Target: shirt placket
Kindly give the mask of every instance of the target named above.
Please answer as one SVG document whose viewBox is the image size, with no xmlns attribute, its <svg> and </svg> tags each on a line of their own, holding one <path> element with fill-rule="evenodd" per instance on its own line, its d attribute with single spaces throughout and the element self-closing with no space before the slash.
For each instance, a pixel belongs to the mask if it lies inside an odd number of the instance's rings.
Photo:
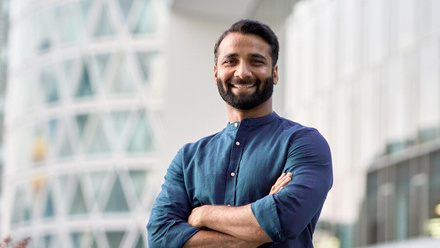
<svg viewBox="0 0 440 248">
<path fill-rule="evenodd" d="M 241 159 L 244 148 L 245 136 L 246 130 L 245 125 L 240 124 L 237 122 L 233 124 L 238 130 L 235 137 L 231 153 L 230 162 L 228 168 L 227 174 L 226 193 L 229 196 L 226 200 L 226 204 L 230 206 L 235 206 L 236 202 L 236 186 L 238 178 L 238 171 L 240 164 Z"/>
</svg>

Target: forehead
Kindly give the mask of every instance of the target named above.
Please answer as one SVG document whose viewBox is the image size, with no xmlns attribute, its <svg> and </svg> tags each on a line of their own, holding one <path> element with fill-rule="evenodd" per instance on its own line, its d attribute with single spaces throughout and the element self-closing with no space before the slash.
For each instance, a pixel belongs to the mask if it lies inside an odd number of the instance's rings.
<svg viewBox="0 0 440 248">
<path fill-rule="evenodd" d="M 256 35 L 250 34 L 244 34 L 236 32 L 232 32 L 225 36 L 225 37 L 220 44 L 218 49 L 219 57 L 220 58 L 226 54 L 235 53 L 239 54 L 244 53 L 244 55 L 251 53 L 258 53 L 266 57 L 270 57 L 270 45 L 262 38 Z"/>
</svg>

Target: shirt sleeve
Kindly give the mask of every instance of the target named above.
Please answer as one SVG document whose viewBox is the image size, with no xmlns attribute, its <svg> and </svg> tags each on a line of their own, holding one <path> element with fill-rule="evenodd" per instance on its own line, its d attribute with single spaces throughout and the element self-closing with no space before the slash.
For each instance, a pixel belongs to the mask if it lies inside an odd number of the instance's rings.
<svg viewBox="0 0 440 248">
<path fill-rule="evenodd" d="M 314 129 L 310 129 L 300 134 L 294 134 L 289 150 L 289 155 L 286 161 L 284 172 L 293 172 L 292 181 L 279 192 L 274 195 L 269 195 L 251 204 L 252 211 L 258 222 L 274 243 L 278 243 L 282 242 L 286 239 L 296 239 L 303 230 L 319 215 L 328 192 L 333 184 L 332 166 L 330 149 L 325 139 Z"/>
<path fill-rule="evenodd" d="M 171 247 L 182 247 L 189 238 L 190 238 L 200 230 L 192 226 L 187 223 L 187 219 L 192 210 L 185 188 L 182 165 L 182 156 L 180 150 L 169 167 L 165 176 L 165 181 L 159 194 L 153 206 L 147 226 L 148 240 L 149 247 L 153 248 L 160 247 L 166 248 Z"/>
</svg>

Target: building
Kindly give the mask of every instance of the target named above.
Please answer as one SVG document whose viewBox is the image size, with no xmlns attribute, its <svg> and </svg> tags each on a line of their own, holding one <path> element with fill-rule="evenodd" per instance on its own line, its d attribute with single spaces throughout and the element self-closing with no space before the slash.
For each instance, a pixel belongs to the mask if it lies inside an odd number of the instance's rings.
<svg viewBox="0 0 440 248">
<path fill-rule="evenodd" d="M 228 1 L 180 0 L 170 1 L 156 0 L 34 1 L 16 0 L 10 6 L 8 89 L 5 105 L 6 111 L 4 132 L 5 166 L 2 180 L 3 190 L 3 211 L 1 221 L 2 234 L 11 236 L 15 240 L 31 236 L 30 247 L 115 247 L 146 247 L 146 224 L 152 202 L 158 192 L 165 170 L 178 148 L 184 144 L 221 129 L 226 125 L 227 117 L 222 102 L 212 81 L 213 45 L 219 34 L 233 22 L 243 17 L 259 19 L 269 23 L 282 33 L 286 16 L 291 12 L 295 0 L 271 1 Z M 269 5 L 273 11 L 266 12 Z"/>
<path fill-rule="evenodd" d="M 399 151 L 389 152 L 375 161 L 369 169 L 367 177 L 366 195 L 360 216 L 357 233 L 359 245 L 366 245 L 393 242 L 424 237 L 440 238 L 440 140 L 438 134 L 427 140 L 421 135 L 412 139 L 411 143 Z M 437 240 L 436 247 L 440 244 L 440 240 Z"/>
<path fill-rule="evenodd" d="M 376 158 L 382 156 L 387 148 L 395 150 L 404 147 L 406 137 L 416 137 L 420 133 L 432 138 L 437 137 L 429 130 L 438 130 L 440 119 L 440 21 L 438 13 L 440 9 L 440 2 L 435 0 L 416 1 L 410 0 L 387 1 L 367 0 L 310 0 L 299 2 L 295 7 L 287 28 L 288 52 L 286 66 L 291 69 L 287 79 L 289 83 L 286 90 L 291 96 L 286 98 L 286 112 L 290 118 L 305 124 L 317 127 L 328 140 L 332 149 L 334 169 L 334 185 L 327 199 L 321 219 L 329 220 L 335 226 L 343 224 L 350 227 L 341 240 L 341 247 L 353 247 L 357 242 L 352 238 L 356 236 L 353 226 L 357 223 L 365 195 L 369 168 Z M 330 235 L 336 235 L 335 228 Z M 378 239 L 379 242 L 387 239 Z"/>
<path fill-rule="evenodd" d="M 157 173 L 163 165 L 161 155 L 164 133 L 162 116 L 163 112 L 163 88 L 165 83 L 164 62 L 164 39 L 168 15 L 168 2 L 159 0 L 107 1 L 23 1 L 11 1 L 9 12 L 10 16 L 8 70 L 8 89 L 5 104 L 4 148 L 3 193 L 2 232 L 16 240 L 28 236 L 32 237 L 30 247 L 146 247 L 145 227 L 149 209 L 162 178 Z"/>
<path fill-rule="evenodd" d="M 4 113 L 4 102 L 6 82 L 7 60 L 6 61 L 7 55 L 7 41 L 8 19 L 8 7 L 9 1 L 0 1 L 0 131 L 3 127 Z M 3 138 L 3 134 L 1 131 L 0 136 L 0 217 L 2 213 L 2 193 L 1 195 L 2 189 L 2 181 L 3 163 L 4 165 L 3 158 L 3 149 L 2 142 Z M 0 234 L 2 233 L 0 224 Z"/>
</svg>

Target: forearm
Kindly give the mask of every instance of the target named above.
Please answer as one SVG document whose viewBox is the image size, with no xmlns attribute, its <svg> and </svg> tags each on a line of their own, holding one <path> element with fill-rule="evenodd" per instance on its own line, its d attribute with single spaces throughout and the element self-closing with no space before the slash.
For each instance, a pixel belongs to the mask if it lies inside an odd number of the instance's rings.
<svg viewBox="0 0 440 248">
<path fill-rule="evenodd" d="M 250 205 L 247 205 L 238 207 L 218 206 L 207 205 L 194 209 L 188 221 L 192 225 L 201 228 L 206 228 L 230 235 L 236 238 L 252 242 L 262 243 L 271 242 L 271 240 L 259 225 L 252 212 Z"/>
<path fill-rule="evenodd" d="M 199 247 L 206 248 L 216 248 L 220 247 L 231 248 L 235 247 L 252 248 L 257 247 L 263 243 L 259 243 L 242 240 L 227 234 L 215 231 L 201 230 L 191 237 L 185 244 L 182 248 L 195 248 Z"/>
</svg>

